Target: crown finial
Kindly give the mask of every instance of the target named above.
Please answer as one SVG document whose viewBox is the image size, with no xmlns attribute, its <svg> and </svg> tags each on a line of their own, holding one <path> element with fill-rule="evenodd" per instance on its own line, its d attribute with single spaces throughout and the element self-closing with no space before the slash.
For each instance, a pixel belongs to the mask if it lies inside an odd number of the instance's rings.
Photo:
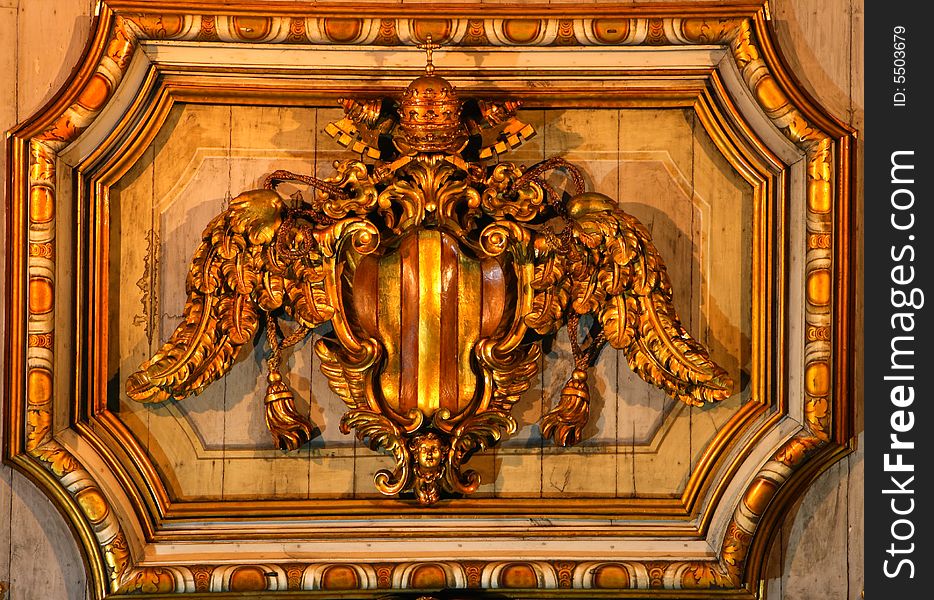
<svg viewBox="0 0 934 600">
<path fill-rule="evenodd" d="M 431 75 L 434 73 L 433 56 L 433 50 L 441 48 L 441 44 L 433 44 L 431 33 L 427 34 L 425 42 L 417 45 L 417 48 L 424 50 L 426 53 L 426 58 L 425 75 Z"/>
</svg>

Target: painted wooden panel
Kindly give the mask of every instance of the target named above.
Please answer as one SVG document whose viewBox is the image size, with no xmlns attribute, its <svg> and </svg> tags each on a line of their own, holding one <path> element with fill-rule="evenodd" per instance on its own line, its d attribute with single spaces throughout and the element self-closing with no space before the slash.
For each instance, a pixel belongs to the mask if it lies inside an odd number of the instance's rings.
<svg viewBox="0 0 934 600">
<path fill-rule="evenodd" d="M 1 467 L 0 472 L 0 583 L 8 587 L 11 573 L 10 568 L 12 529 L 12 522 L 11 513 L 13 497 L 13 477 L 22 477 L 7 467 Z M 45 543 L 44 537 L 38 537 L 36 541 L 40 543 Z M 5 596 L 1 593 L 0 600 Z"/>
<path fill-rule="evenodd" d="M 11 470 L 5 466 L 0 466 L 0 584 L 8 586 L 10 579 L 10 547 L 12 520 L 9 518 L 12 499 L 12 480 L 14 476 Z M 0 72 L 14 74 L 15 80 L 16 66 L 15 40 L 17 35 L 16 11 L 16 0 L 0 2 L 0 40 L 14 40 L 0 43 Z M 17 96 L 15 85 L 8 85 L 0 88 L 0 128 L 5 128 L 17 119 L 16 102 Z M 4 209 L 0 211 L 0 231 L 6 231 L 7 221 L 5 198 L 5 191 L 0 191 L 0 196 L 3 200 Z M 5 151 L 0 153 L 0 173 L 6 173 L 7 156 Z M 6 260 L 0 262 L 0 281 L 6 281 Z M 5 361 L 0 361 L 0 381 L 4 380 L 6 373 Z M 0 401 L 0 419 L 4 419 L 3 404 Z M 6 303 L 5 299 L 0 299 L 0 307 Z M 5 326 L 0 324 L 0 333 Z"/>
<path fill-rule="evenodd" d="M 68 526 L 51 502 L 23 475 L 14 472 L 12 479 L 10 510 L 6 513 L 11 524 L 11 539 L 9 554 L 10 600 L 25 600 L 35 598 L 53 598 L 65 600 L 81 600 L 85 598 L 86 577 L 83 564 L 76 543 Z"/>
<path fill-rule="evenodd" d="M 73 66 L 77 64 L 91 30 L 91 17 L 94 12 L 95 0 L 18 0 L 17 36 L 9 40 L 18 40 L 19 52 L 14 53 L 16 64 L 17 115 L 23 119 L 50 99 L 69 75 Z M 14 71 L 3 71 L 8 74 Z"/>
<path fill-rule="evenodd" d="M 781 589 L 780 598 L 791 600 L 807 600 L 814 597 L 815 590 L 821 590 L 821 597 L 830 600 L 847 600 L 860 597 L 857 590 L 854 594 L 848 588 L 848 556 L 846 551 L 827 552 L 828 548 L 846 549 L 848 533 L 846 526 L 848 514 L 847 485 L 838 485 L 839 480 L 848 478 L 849 465 L 847 460 L 842 460 L 829 468 L 830 477 L 821 477 L 812 485 L 793 511 L 797 518 L 786 520 L 782 528 L 780 539 L 783 557 L 781 574 L 772 586 Z"/>
<path fill-rule="evenodd" d="M 645 222 L 668 266 L 678 308 L 688 329 L 713 346 L 713 355 L 740 382 L 740 369 L 748 366 L 750 315 L 748 295 L 731 282 L 748 280 L 750 266 L 751 188 L 737 177 L 687 109 L 567 110 L 531 110 L 520 116 L 537 125 L 540 134 L 511 158 L 529 165 L 555 153 L 580 166 L 589 189 L 620 198 L 622 207 Z M 177 104 L 140 162 L 116 186 L 113 197 L 118 206 L 112 239 L 120 258 L 114 291 L 121 334 L 113 351 L 120 359 L 116 379 L 122 382 L 178 325 L 185 297 L 184 284 L 190 258 L 208 221 L 238 192 L 261 185 L 265 175 L 279 168 L 328 176 L 333 162 L 350 156 L 322 133 L 323 125 L 342 116 L 339 108 L 249 107 Z M 324 384 L 309 340 L 289 353 L 287 374 L 302 407 L 323 432 L 310 446 L 288 454 L 272 448 L 263 417 L 265 341 L 245 352 L 227 375 L 195 397 L 158 406 L 128 402 L 121 386 L 115 390 L 129 427 L 149 449 L 178 499 L 261 497 L 274 492 L 282 498 L 372 496 L 372 486 L 362 485 L 383 462 L 337 430 L 344 407 Z M 484 475 L 480 494 L 526 497 L 679 496 L 698 455 L 746 396 L 741 393 L 721 406 L 690 411 L 632 374 L 623 355 L 608 347 L 595 365 L 592 377 L 592 417 L 579 448 L 557 449 L 541 440 L 537 422 L 554 405 L 573 366 L 567 333 L 563 331 L 546 350 L 540 379 L 518 408 L 519 432 L 499 449 L 473 459 L 472 466 Z M 322 485 L 318 471 L 329 473 L 334 489 Z M 557 173 L 550 180 L 559 188 L 568 182 Z M 283 193 L 312 194 L 311 190 L 293 187 Z"/>
</svg>

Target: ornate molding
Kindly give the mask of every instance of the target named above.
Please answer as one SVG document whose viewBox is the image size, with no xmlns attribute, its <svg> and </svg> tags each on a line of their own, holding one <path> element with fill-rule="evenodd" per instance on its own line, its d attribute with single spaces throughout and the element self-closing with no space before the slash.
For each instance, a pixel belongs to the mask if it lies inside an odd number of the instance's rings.
<svg viewBox="0 0 934 600">
<path fill-rule="evenodd" d="M 765 11 L 760 6 L 692 7 L 698 17 L 680 18 L 662 12 L 652 17 L 627 7 L 600 8 L 600 17 L 589 19 L 571 9 L 562 15 L 551 10 L 536 18 L 534 9 L 450 8 L 450 18 L 439 19 L 397 8 L 384 8 L 373 17 L 343 18 L 334 13 L 340 8 L 309 8 L 296 16 L 280 14 L 274 4 L 228 6 L 229 15 L 184 11 L 180 4 L 102 3 L 94 40 L 75 76 L 46 109 L 13 131 L 10 140 L 10 278 L 6 388 L 8 432 L 5 457 L 37 481 L 71 521 L 86 556 L 96 597 L 127 593 L 212 592 L 231 590 L 339 589 L 382 590 L 403 586 L 456 587 L 567 589 L 701 589 L 754 598 L 764 541 L 792 496 L 808 478 L 845 452 L 851 436 L 848 341 L 851 312 L 850 216 L 852 133 L 826 114 L 802 92 L 772 47 Z M 787 440 L 756 473 L 729 521 L 717 559 L 700 561 L 390 563 L 235 565 L 196 564 L 165 566 L 137 565 L 112 503 L 92 473 L 56 437 L 53 416 L 57 294 L 56 287 L 57 154 L 77 139 L 103 111 L 119 86 L 141 42 L 155 40 L 212 41 L 233 44 L 413 45 L 430 33 L 450 46 L 620 46 L 711 45 L 727 48 L 747 90 L 774 126 L 805 155 L 807 184 L 803 290 L 805 295 L 803 418 L 806 429 Z"/>
</svg>

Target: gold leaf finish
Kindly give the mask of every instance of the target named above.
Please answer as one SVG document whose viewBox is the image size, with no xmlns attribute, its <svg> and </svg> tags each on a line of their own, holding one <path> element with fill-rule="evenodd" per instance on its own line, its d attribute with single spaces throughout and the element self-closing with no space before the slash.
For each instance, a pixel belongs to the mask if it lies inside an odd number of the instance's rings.
<svg viewBox="0 0 934 600">
<path fill-rule="evenodd" d="M 852 431 L 850 375 L 851 263 L 853 135 L 810 101 L 782 66 L 769 35 L 766 5 L 692 7 L 682 18 L 683 7 L 564 8 L 554 15 L 488 5 L 481 13 L 405 9 L 402 14 L 365 7 L 351 16 L 329 8 L 279 9 L 268 3 L 234 2 L 209 15 L 133 0 L 99 2 L 96 33 L 68 85 L 35 116 L 10 133 L 10 283 L 7 397 L 8 458 L 42 487 L 71 524 L 84 551 L 92 596 L 107 597 L 112 593 L 207 593 L 268 589 L 297 591 L 307 584 L 362 596 L 392 587 L 482 587 L 493 582 L 502 587 L 570 588 L 564 596 L 589 597 L 588 588 L 711 588 L 691 595 L 717 596 L 754 595 L 765 541 L 812 474 L 840 456 Z M 98 446 L 109 465 L 116 458 L 95 435 L 108 411 L 94 404 L 106 394 L 106 354 L 94 355 L 106 344 L 108 308 L 94 301 L 107 299 L 108 255 L 98 244 L 107 238 L 106 211 L 88 214 L 86 224 L 102 230 L 74 244 L 92 260 L 77 262 L 77 279 L 91 284 L 72 291 L 57 259 L 57 229 L 74 227 L 70 187 L 57 171 L 61 151 L 91 126 L 108 125 L 114 95 L 134 96 L 121 81 L 137 50 L 151 51 L 150 40 L 165 39 L 196 46 L 206 42 L 229 44 L 231 49 L 288 48 L 288 44 L 402 46 L 426 39 L 429 32 L 450 46 L 510 46 L 518 42 L 539 46 L 622 46 L 714 44 L 730 52 L 744 86 L 776 128 L 806 154 L 806 197 L 799 215 L 806 224 L 805 278 L 816 270 L 830 269 L 830 286 L 815 278 L 811 303 L 805 303 L 804 365 L 813 365 L 803 396 L 805 426 L 754 474 L 721 538 L 715 560 L 559 561 L 500 561 L 472 560 L 329 563 L 319 561 L 262 566 L 235 552 L 219 564 L 193 563 L 188 554 L 182 566 L 152 566 L 131 553 L 122 527 L 138 521 L 121 501 L 102 512 L 89 488 L 113 502 L 113 487 L 96 487 L 102 465 L 86 449 Z M 454 432 L 509 431 L 508 422 L 470 421 L 471 416 L 508 409 L 536 372 L 539 348 L 523 341 L 529 328 L 549 336 L 572 321 L 566 309 L 572 302 L 556 257 L 545 259 L 543 226 L 551 220 L 555 234 L 563 229 L 559 206 L 564 192 L 543 187 L 542 215 L 517 224 L 515 217 L 489 218 L 480 206 L 490 169 L 482 161 L 495 162 L 535 132 L 516 119 L 508 103 L 479 101 L 462 115 L 468 137 L 487 127 L 504 127 L 486 147 L 474 143 L 467 158 L 454 145 L 432 156 L 386 150 L 378 136 L 391 133 L 399 120 L 393 105 L 368 98 L 335 136 L 364 162 L 367 174 L 356 186 L 300 176 L 325 194 L 335 218 L 319 208 L 317 195 L 308 205 L 283 200 L 290 212 L 279 225 L 282 241 L 262 258 L 261 297 L 254 340 L 266 326 L 270 349 L 286 347 L 318 319 L 330 319 L 335 333 L 324 338 L 336 360 L 328 365 L 332 385 L 343 386 L 345 403 L 385 418 L 406 442 L 424 441 L 422 456 L 407 454 L 413 477 L 404 487 L 431 502 L 430 485 L 418 486 L 414 474 L 439 483 L 437 501 L 444 502 Z M 420 412 L 395 414 L 381 402 L 378 380 L 393 350 L 359 329 L 345 302 L 359 291 L 347 287 L 362 254 L 391 255 L 401 238 L 368 208 L 374 196 L 397 180 L 414 180 L 402 167 L 441 162 L 452 165 L 452 200 L 413 227 L 441 231 L 457 240 L 459 266 L 497 260 L 511 305 L 495 320 L 484 310 L 468 362 L 459 362 L 458 380 L 477 382 L 468 405 L 450 413 L 438 409 L 429 423 Z M 201 85 L 201 64 L 169 75 L 179 86 L 163 94 L 136 97 L 134 107 L 150 110 L 153 97 L 226 103 L 255 97 L 255 91 Z M 630 295 L 625 303 L 608 300 L 597 316 L 611 345 L 626 345 L 642 332 L 633 318 L 642 306 Z M 106 209 L 108 181 L 93 165 L 115 146 L 107 140 L 91 152 L 96 158 L 74 169 L 88 183 L 86 201 Z M 577 307 L 592 308 L 602 288 L 619 297 L 619 281 L 609 269 L 600 281 L 584 281 L 573 297 Z M 59 370 L 73 368 L 92 385 L 84 395 L 62 386 Z M 70 313 L 90 338 L 72 363 Z M 271 361 L 270 407 L 288 399 Z M 91 425 L 56 421 L 67 406 L 81 416 L 89 408 Z M 69 428 L 79 436 L 74 455 L 54 440 Z M 121 144 L 120 160 L 136 161 L 129 137 L 108 136 Z M 657 101 L 657 92 L 627 89 L 640 104 Z M 151 509 L 133 493 L 129 499 L 138 516 Z M 570 89 L 554 89 L 549 97 L 579 101 Z M 434 457 L 440 449 L 444 475 L 436 478 Z M 582 355 L 589 354 L 592 340 L 577 339 Z M 706 87 L 720 89 L 717 71 L 712 71 Z M 154 61 L 148 73 L 162 81 L 161 65 Z M 627 264 L 625 240 L 621 240 L 619 264 Z M 285 269 L 305 271 L 292 284 Z M 763 234 L 762 245 L 771 252 L 773 238 Z M 725 428 L 717 439 L 728 439 L 737 428 Z M 231 321 L 235 337 L 249 332 Z M 53 282 L 53 303 L 42 282 Z M 571 423 L 584 411 L 568 410 Z M 792 256 L 801 248 L 778 246 Z M 305 257 L 313 267 L 294 267 Z M 778 388 L 791 399 L 797 390 Z M 342 203 L 358 205 L 341 213 Z M 277 322 L 268 328 L 269 311 Z"/>
</svg>

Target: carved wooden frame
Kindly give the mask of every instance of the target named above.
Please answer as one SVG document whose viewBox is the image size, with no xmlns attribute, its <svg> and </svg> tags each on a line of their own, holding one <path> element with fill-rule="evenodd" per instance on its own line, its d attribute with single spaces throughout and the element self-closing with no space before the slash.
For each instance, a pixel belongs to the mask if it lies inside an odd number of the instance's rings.
<svg viewBox="0 0 934 600">
<path fill-rule="evenodd" d="M 9 134 L 8 327 L 4 458 L 38 483 L 71 524 L 83 552 L 93 595 L 100 598 L 136 593 L 206 593 L 255 589 L 333 594 L 341 582 L 352 582 L 357 596 L 378 596 L 396 588 L 496 588 L 529 596 L 644 596 L 648 587 L 661 596 L 754 598 L 760 596 L 760 574 L 769 540 L 786 511 L 815 476 L 852 449 L 852 253 L 850 232 L 854 135 L 801 89 L 773 46 L 767 4 L 566 7 L 465 5 L 433 7 L 235 3 L 109 0 L 100 4 L 94 34 L 72 78 L 48 105 Z M 106 299 L 97 294 L 106 274 L 106 191 L 157 129 L 173 101 L 209 97 L 217 101 L 286 104 L 348 91 L 347 84 L 330 85 L 275 69 L 294 84 L 271 99 L 263 85 L 233 85 L 211 78 L 211 66 L 197 64 L 198 47 L 222 48 L 243 59 L 264 49 L 345 48 L 372 45 L 400 60 L 391 48 L 413 44 L 426 30 L 445 29 L 448 45 L 472 49 L 589 47 L 596 59 L 639 55 L 642 65 L 596 64 L 590 71 L 628 69 L 644 82 L 594 98 L 591 90 L 558 86 L 523 94 L 528 104 L 693 106 L 727 160 L 753 184 L 765 217 L 753 240 L 763 267 L 753 272 L 753 299 L 760 309 L 754 378 L 758 401 L 746 404 L 715 441 L 678 501 L 614 502 L 591 508 L 573 500 L 546 506 L 535 502 L 466 500 L 440 514 L 447 518 L 551 515 L 557 519 L 582 514 L 595 520 L 587 535 L 631 544 L 627 554 L 586 556 L 559 541 L 581 535 L 579 525 L 567 523 L 522 537 L 540 537 L 546 550 L 514 560 L 486 560 L 482 551 L 463 558 L 405 560 L 412 547 L 373 559 L 329 559 L 319 550 L 301 560 L 233 554 L 225 561 L 200 559 L 197 542 L 250 541 L 247 527 L 227 536 L 183 527 L 191 519 L 220 519 L 231 507 L 196 503 L 173 507 L 164 493 L 141 494 L 147 483 L 125 468 L 111 447 L 124 441 L 106 409 Z M 270 504 L 270 518 L 385 518 L 389 512 L 410 516 L 424 510 L 354 501 L 312 508 L 284 502 Z M 668 528 L 641 530 L 632 524 L 645 512 L 669 521 Z M 709 552 L 677 555 L 665 541 L 692 540 Z M 638 548 L 648 538 L 669 558 L 640 558 Z M 418 65 L 385 70 L 402 87 Z M 697 52 L 711 61 L 679 64 L 678 48 Z M 363 532 L 302 534 L 328 543 Z M 76 276 L 66 277 L 64 252 L 75 252 Z M 245 63 L 235 74 L 247 82 L 259 66 Z M 604 525 L 610 516 L 630 521 L 620 529 Z M 110 112 L 113 127 L 105 130 L 94 125 Z M 518 543 L 517 527 L 496 543 Z M 118 87 L 131 80 L 134 93 L 119 95 Z M 456 535 L 461 524 L 451 522 L 446 535 Z M 194 544 L 185 552 L 166 549 L 187 543 Z M 353 72 L 352 64 L 336 65 L 337 72 Z M 403 538 L 384 537 L 388 544 L 404 544 Z M 284 528 L 277 535 L 296 537 L 295 530 Z M 726 473 L 715 486 L 710 473 Z M 133 140 L 116 158 L 113 149 Z M 181 62 L 180 50 L 196 58 Z"/>
</svg>

